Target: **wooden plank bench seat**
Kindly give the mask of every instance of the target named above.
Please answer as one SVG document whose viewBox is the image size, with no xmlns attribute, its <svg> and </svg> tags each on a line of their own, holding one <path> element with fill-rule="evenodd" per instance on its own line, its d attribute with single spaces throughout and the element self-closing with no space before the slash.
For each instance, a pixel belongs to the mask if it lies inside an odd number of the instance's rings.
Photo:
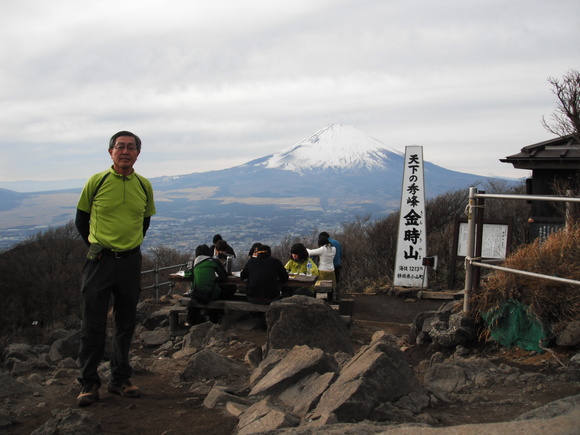
<svg viewBox="0 0 580 435">
<path fill-rule="evenodd" d="M 219 300 L 211 301 L 206 304 L 202 304 L 198 302 L 194 302 L 190 305 L 195 308 L 204 309 L 217 309 L 222 310 L 227 313 L 233 311 L 258 312 L 267 312 L 270 305 L 255 304 L 240 298 L 245 296 L 239 296 L 234 300 Z M 182 297 L 168 312 L 171 336 L 182 335 L 188 331 L 185 331 L 180 326 L 180 315 L 184 316 L 190 303 L 190 298 L 186 297 Z"/>
<path fill-rule="evenodd" d="M 232 300 L 219 300 L 211 301 L 205 304 L 194 301 L 192 305 L 193 307 L 209 309 L 220 309 L 232 311 L 266 312 L 270 305 L 255 304 L 245 300 L 245 295 L 240 296 L 236 296 L 236 299 Z M 178 304 L 185 309 L 190 303 L 190 298 L 186 297 L 182 297 Z"/>
</svg>

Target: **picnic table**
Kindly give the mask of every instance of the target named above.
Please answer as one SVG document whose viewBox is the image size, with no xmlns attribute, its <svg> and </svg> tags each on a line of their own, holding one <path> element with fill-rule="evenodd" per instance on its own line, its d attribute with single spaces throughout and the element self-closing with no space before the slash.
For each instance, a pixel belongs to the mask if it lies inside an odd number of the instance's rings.
<svg viewBox="0 0 580 435">
<path fill-rule="evenodd" d="M 318 280 L 317 276 L 313 275 L 289 274 L 289 279 L 280 283 L 281 287 L 287 286 L 294 287 L 314 287 L 317 298 L 328 298 L 328 293 L 332 292 L 332 280 Z M 238 289 L 238 293 L 245 293 L 245 282 L 237 275 L 228 275 L 227 280 L 221 284 L 225 284 L 236 285 Z M 190 282 L 193 280 L 193 276 L 185 276 L 184 270 L 176 273 L 168 275 L 168 280 L 176 282 Z"/>
</svg>

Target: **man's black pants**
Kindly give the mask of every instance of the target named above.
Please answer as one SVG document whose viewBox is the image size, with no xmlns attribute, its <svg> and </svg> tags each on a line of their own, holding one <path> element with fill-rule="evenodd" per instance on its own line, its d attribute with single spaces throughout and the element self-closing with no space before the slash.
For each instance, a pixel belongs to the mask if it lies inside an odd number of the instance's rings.
<svg viewBox="0 0 580 435">
<path fill-rule="evenodd" d="M 101 381 L 97 370 L 104 354 L 106 335 L 107 318 L 111 296 L 113 297 L 113 318 L 114 322 L 112 351 L 110 359 L 111 379 L 113 383 L 120 384 L 131 378 L 132 369 L 129 363 L 129 351 L 136 323 L 136 309 L 139 299 L 141 284 L 141 267 L 142 257 L 139 250 L 130 255 L 122 258 L 117 258 L 113 255 L 104 255 L 96 262 L 86 261 L 83 270 L 81 293 L 80 301 L 82 318 L 80 351 L 79 358 L 81 369 L 81 375 L 79 379 L 83 385 L 92 384 L 101 385 Z"/>
</svg>

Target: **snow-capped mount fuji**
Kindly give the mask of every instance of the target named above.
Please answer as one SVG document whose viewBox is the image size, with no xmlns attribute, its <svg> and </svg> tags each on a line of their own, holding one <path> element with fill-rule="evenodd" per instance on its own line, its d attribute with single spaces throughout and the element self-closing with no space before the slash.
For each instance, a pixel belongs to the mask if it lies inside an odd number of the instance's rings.
<svg viewBox="0 0 580 435">
<path fill-rule="evenodd" d="M 303 173 L 307 171 L 331 170 L 348 171 L 358 171 L 362 170 L 373 171 L 387 170 L 390 162 L 392 167 L 393 156 L 403 156 L 401 152 L 386 147 L 378 140 L 351 126 L 342 124 L 330 124 L 294 145 L 269 156 L 248 163 L 248 165 L 260 166 L 266 169 L 277 169 Z"/>
<path fill-rule="evenodd" d="M 373 220 L 382 218 L 399 209 L 404 165 L 404 153 L 386 146 L 376 139 L 351 126 L 342 124 L 330 124 L 295 144 L 284 148 L 280 151 L 229 169 L 184 175 L 179 177 L 151 179 L 156 195 L 158 219 L 164 219 L 176 235 L 185 234 L 192 237 L 192 231 L 206 232 L 198 240 L 210 240 L 214 233 L 226 233 L 228 242 L 232 243 L 242 239 L 249 248 L 254 241 L 276 245 L 284 236 L 309 234 L 318 229 L 336 230 L 341 228 L 341 224 L 355 221 L 359 217 L 368 217 Z M 466 189 L 477 183 L 486 183 L 486 177 L 452 171 L 424 161 L 426 197 L 430 198 L 455 189 Z"/>
<path fill-rule="evenodd" d="M 334 220 L 340 215 L 341 222 L 359 216 L 370 215 L 374 217 L 383 216 L 399 208 L 404 164 L 404 153 L 384 145 L 378 140 L 351 126 L 337 123 L 328 125 L 297 143 L 278 152 L 228 169 L 173 177 L 163 177 L 151 180 L 155 189 L 160 193 L 159 208 L 167 208 L 169 213 L 188 213 L 203 206 L 229 214 L 238 212 L 242 207 L 250 215 L 263 206 L 268 208 L 267 214 L 286 213 L 290 210 L 305 210 L 324 216 L 332 215 Z M 424 161 L 426 197 L 430 198 L 454 189 L 485 183 L 487 177 L 451 171 Z"/>
</svg>

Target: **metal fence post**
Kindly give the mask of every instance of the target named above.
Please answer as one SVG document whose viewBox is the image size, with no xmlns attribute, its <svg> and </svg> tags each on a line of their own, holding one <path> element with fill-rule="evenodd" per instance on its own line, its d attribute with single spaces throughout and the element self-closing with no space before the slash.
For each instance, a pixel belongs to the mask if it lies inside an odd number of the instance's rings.
<svg viewBox="0 0 580 435">
<path fill-rule="evenodd" d="M 169 290 L 168 294 L 170 294 L 175 286 L 175 282 L 172 281 L 160 282 L 163 277 L 161 274 L 164 271 L 172 269 L 176 269 L 183 270 L 183 268 L 187 266 L 187 263 L 179 264 L 162 267 L 156 265 L 153 269 L 140 272 L 144 276 L 153 273 L 155 274 L 155 278 L 154 283 L 148 286 L 140 288 L 142 291 L 149 289 L 155 289 L 155 299 L 157 302 L 160 298 L 160 291 L 163 286 L 169 286 Z"/>
<path fill-rule="evenodd" d="M 469 192 L 469 200 L 467 208 L 468 225 L 467 244 L 467 249 L 465 261 L 466 275 L 465 273 L 464 304 L 463 309 L 465 314 L 469 313 L 470 292 L 471 294 L 473 279 L 473 267 L 470 261 L 474 258 L 475 242 L 475 211 L 477 188 L 475 187 L 470 187 Z"/>
<path fill-rule="evenodd" d="M 160 289 L 159 280 L 160 270 L 157 264 L 154 269 L 155 277 L 155 300 L 158 301 L 159 301 L 159 287 Z"/>
<path fill-rule="evenodd" d="M 572 225 L 572 207 L 574 207 L 574 205 L 571 201 L 566 203 L 565 216 L 565 228 L 567 231 L 571 229 Z M 566 192 L 565 196 L 572 198 L 573 196 L 573 191 L 569 189 Z"/>
</svg>

